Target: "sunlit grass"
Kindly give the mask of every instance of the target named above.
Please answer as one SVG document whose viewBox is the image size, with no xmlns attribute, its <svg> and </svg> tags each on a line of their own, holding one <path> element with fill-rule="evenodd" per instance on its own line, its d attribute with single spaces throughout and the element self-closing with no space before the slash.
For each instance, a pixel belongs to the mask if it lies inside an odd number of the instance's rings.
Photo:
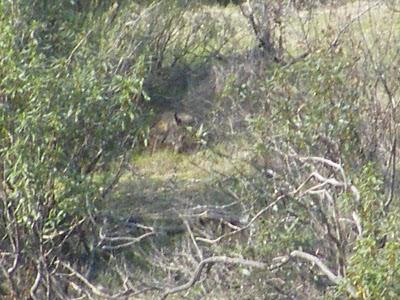
<svg viewBox="0 0 400 300">
<path fill-rule="evenodd" d="M 354 53 L 356 47 L 367 42 L 371 50 L 376 53 L 380 49 L 389 45 L 395 40 L 399 38 L 398 31 L 400 20 L 395 12 L 382 3 L 376 5 L 376 2 L 362 1 L 354 1 L 342 6 L 336 7 L 319 8 L 308 11 L 291 11 L 285 18 L 285 41 L 288 52 L 294 55 L 301 53 L 311 47 L 312 50 L 321 49 L 328 49 L 336 39 L 341 49 Z"/>
</svg>

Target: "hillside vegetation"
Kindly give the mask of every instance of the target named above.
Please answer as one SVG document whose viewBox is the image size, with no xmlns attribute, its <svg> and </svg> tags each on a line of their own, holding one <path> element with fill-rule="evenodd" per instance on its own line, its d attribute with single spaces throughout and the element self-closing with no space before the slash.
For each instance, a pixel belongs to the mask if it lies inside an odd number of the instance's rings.
<svg viewBox="0 0 400 300">
<path fill-rule="evenodd" d="M 400 219 L 398 161 L 399 124 L 400 6 L 394 1 L 251 0 L 247 1 L 44 1 L 0 1 L 0 299 L 371 299 L 400 299 Z"/>
</svg>

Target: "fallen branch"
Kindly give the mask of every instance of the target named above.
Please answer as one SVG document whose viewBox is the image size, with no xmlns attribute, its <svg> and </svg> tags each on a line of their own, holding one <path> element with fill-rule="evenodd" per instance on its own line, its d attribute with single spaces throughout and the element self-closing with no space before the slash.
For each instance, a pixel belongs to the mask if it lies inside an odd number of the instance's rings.
<svg viewBox="0 0 400 300">
<path fill-rule="evenodd" d="M 290 252 L 290 257 L 298 257 L 313 263 L 318 266 L 322 273 L 327 276 L 329 280 L 333 282 L 336 285 L 340 284 L 343 280 L 343 277 L 339 275 L 335 275 L 319 258 L 315 256 L 305 252 L 297 250 Z M 353 298 L 357 298 L 357 294 L 356 290 L 351 284 L 347 284 L 346 290 Z"/>
<path fill-rule="evenodd" d="M 101 232 L 100 235 L 101 243 L 105 241 L 112 242 L 110 243 L 117 242 L 123 242 L 122 244 L 114 245 L 116 246 L 108 245 L 102 245 L 101 249 L 106 250 L 114 250 L 130 246 L 137 243 L 150 236 L 152 236 L 156 234 L 153 230 L 152 232 L 148 232 L 143 234 L 143 235 L 136 237 L 108 237 L 104 236 Z"/>
<path fill-rule="evenodd" d="M 214 244 L 219 242 L 222 240 L 242 232 L 247 229 L 261 216 L 276 205 L 277 203 L 286 197 L 288 196 L 286 195 L 282 195 L 277 198 L 277 199 L 261 210 L 244 226 L 234 231 L 225 234 L 220 236 L 214 240 L 197 237 L 196 236 L 196 240 L 211 244 Z"/>
<path fill-rule="evenodd" d="M 250 260 L 243 259 L 239 258 L 233 258 L 222 256 L 216 256 L 214 257 L 206 258 L 199 263 L 190 280 L 186 283 L 182 285 L 169 289 L 167 289 L 161 297 L 162 300 L 166 299 L 169 295 L 180 292 L 186 290 L 190 288 L 199 280 L 201 273 L 205 266 L 216 263 L 231 264 L 242 265 L 255 268 L 264 269 L 270 266 L 266 264 L 261 262 Z"/>
<path fill-rule="evenodd" d="M 185 219 L 184 222 L 185 227 L 186 225 L 187 230 L 194 245 L 198 255 L 199 259 L 203 260 L 203 256 L 202 252 L 198 246 L 195 238 L 191 229 L 189 222 Z"/>
</svg>

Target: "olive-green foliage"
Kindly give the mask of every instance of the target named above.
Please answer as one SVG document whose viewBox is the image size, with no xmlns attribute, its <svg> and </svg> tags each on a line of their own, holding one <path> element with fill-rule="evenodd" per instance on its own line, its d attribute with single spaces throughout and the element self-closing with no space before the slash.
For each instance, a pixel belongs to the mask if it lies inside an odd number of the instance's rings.
<svg viewBox="0 0 400 300">
<path fill-rule="evenodd" d="M 287 68 L 277 68 L 268 75 L 263 87 L 267 94 L 262 103 L 266 113 L 257 116 L 251 123 L 257 129 L 269 128 L 270 132 L 263 132 L 263 136 L 267 137 L 278 133 L 282 135 L 281 142 L 293 146 L 295 151 L 298 151 L 304 155 L 318 155 L 328 157 L 336 161 L 339 154 L 344 158 L 358 156 L 361 150 L 358 142 L 364 109 L 365 98 L 361 95 L 356 86 L 351 84 L 352 64 L 343 57 L 332 55 L 313 55 L 304 61 Z M 324 145 L 324 141 L 333 143 L 335 145 Z M 266 123 L 273 125 L 265 127 Z M 264 138 L 260 143 L 266 143 Z"/>
<path fill-rule="evenodd" d="M 366 142 L 366 124 L 375 117 L 369 109 L 368 97 L 358 79 L 362 74 L 355 72 L 356 68 L 352 59 L 343 54 L 319 53 L 310 56 L 301 62 L 282 67 L 277 65 L 265 71 L 265 76 L 227 89 L 229 95 L 234 96 L 236 103 L 252 102 L 253 110 L 247 119 L 249 127 L 247 133 L 251 133 L 250 143 L 254 143 L 252 152 L 256 158 L 256 173 L 249 177 L 240 176 L 232 189 L 244 199 L 244 203 L 258 203 L 262 208 L 281 193 L 292 191 L 302 184 L 311 171 L 326 172 L 318 167 L 296 163 L 296 157 L 320 156 L 342 164 L 361 194 L 361 205 L 355 203 L 353 197 L 332 191 L 341 215 L 345 216 L 356 210 L 365 231 L 363 237 L 355 243 L 350 243 L 345 247 L 348 258 L 345 264 L 348 275 L 345 282 L 350 282 L 363 299 L 394 298 L 400 294 L 395 284 L 399 279 L 398 243 L 396 209 L 387 215 L 384 209 L 384 183 L 379 174 L 379 161 L 368 163 L 374 156 L 374 148 Z M 276 205 L 273 212 L 269 214 L 257 225 L 254 244 L 242 250 L 261 260 L 268 261 L 289 251 L 300 249 L 309 253 L 321 252 L 326 264 L 336 271 L 337 253 L 333 242 L 319 234 L 318 223 L 333 225 L 329 208 L 318 202 L 318 197 L 289 197 Z M 290 281 L 295 285 L 300 282 L 307 282 L 311 285 L 303 291 L 308 298 L 314 292 L 315 296 L 329 289 L 330 282 L 315 270 L 287 266 L 274 275 Z M 260 280 L 259 288 L 273 293 L 269 285 Z M 276 173 L 273 179 L 263 172 L 270 168 Z M 289 284 L 283 290 L 293 294 L 294 287 Z M 379 248 L 383 237 L 389 240 L 384 248 Z M 338 288 L 338 295 L 345 293 L 345 289 Z M 335 176 L 333 172 L 327 172 L 325 176 Z"/>
<path fill-rule="evenodd" d="M 0 110 L 0 151 L 2 159 L 1 197 L 3 201 L 0 210 L 4 215 L 5 221 L 0 224 L 2 237 L 8 225 L 13 224 L 19 228 L 18 237 L 10 230 L 1 244 L 2 248 L 10 250 L 14 240 L 23 240 L 15 251 L 24 251 L 24 259 L 18 261 L 15 278 L 20 284 L 12 291 L 12 280 L 7 289 L 23 297 L 33 282 L 35 260 L 45 252 L 76 262 L 82 254 L 80 245 L 76 244 L 75 232 L 58 247 L 64 231 L 75 227 L 80 219 L 93 218 L 97 205 L 114 179 L 112 172 L 113 163 L 144 137 L 148 121 L 143 101 L 149 99 L 143 88 L 143 82 L 161 69 L 187 61 L 187 57 L 199 57 L 208 51 L 204 43 L 213 40 L 217 48 L 221 48 L 215 35 L 216 29 L 210 31 L 202 25 L 202 13 L 193 18 L 184 15 L 190 5 L 185 1 L 140 2 L 66 1 L 26 1 L 0 2 Z M 86 256 L 94 254 L 98 249 L 89 250 L 85 236 L 78 238 L 84 245 Z M 53 266 L 43 265 L 43 270 L 50 270 Z M 196 12 L 197 3 L 190 6 Z M 88 232 L 92 227 L 85 225 Z M 71 241 L 74 247 L 68 246 Z M 12 264 L 12 258 L 7 263 Z"/>
<path fill-rule="evenodd" d="M 95 166 L 106 164 L 119 154 L 127 142 L 132 140 L 138 133 L 141 127 L 138 116 L 144 65 L 140 57 L 135 61 L 134 71 L 124 76 L 113 74 L 117 68 L 112 46 L 109 41 L 114 39 L 113 32 L 109 32 L 101 25 L 90 29 L 87 24 L 96 21 L 104 25 L 108 16 L 107 12 L 97 16 L 94 12 L 84 15 L 60 4 L 48 5 L 47 10 L 30 12 L 28 5 L 18 1 L 12 8 L 10 4 L 2 4 L 1 56 L 6 57 L 0 64 L 2 98 L 4 102 L 2 109 L 2 155 L 5 159 L 5 179 L 13 188 L 15 192 L 12 197 L 23 205 L 20 211 L 20 217 L 40 218 L 37 205 L 45 205 L 51 214 L 59 216 L 72 211 L 84 202 L 85 198 L 94 200 L 97 188 L 88 176 Z"/>
<path fill-rule="evenodd" d="M 121 32 L 118 22 L 114 29 L 109 28 L 113 12 L 112 8 L 87 10 L 82 12 L 68 2 L 46 2 L 14 1 L 0 3 L 0 92 L 1 106 L 0 121 L 1 135 L 0 150 L 2 161 L 2 187 L 5 193 L 3 197 L 1 211 L 8 211 L 7 217 L 9 222 L 19 226 L 19 234 L 15 237 L 10 230 L 7 239 L 1 241 L 3 250 L 9 248 L 14 239 L 19 240 L 19 251 L 23 251 L 24 259 L 19 262 L 16 276 L 21 275 L 19 287 L 22 296 L 34 276 L 28 268 L 39 255 L 38 251 L 46 251 L 41 247 L 48 247 L 46 252 L 54 246 L 51 239 L 44 245 L 39 241 L 73 225 L 77 219 L 86 217 L 96 204 L 94 200 L 102 198 L 101 188 L 105 186 L 108 179 L 100 180 L 92 175 L 100 169 L 104 170 L 120 155 L 127 151 L 141 133 L 145 123 L 141 118 L 142 82 L 147 70 L 142 55 L 136 56 L 130 70 L 123 75 L 119 73 L 119 60 L 116 40 Z M 0 230 L 3 236 L 6 227 L 2 222 Z M 25 273 L 18 272 L 25 269 Z"/>
<path fill-rule="evenodd" d="M 362 200 L 360 212 L 362 219 L 364 228 L 363 237 L 356 243 L 352 257 L 350 259 L 348 269 L 348 279 L 356 288 L 358 295 L 363 299 L 396 299 L 400 294 L 398 283 L 400 279 L 400 258 L 399 256 L 400 246 L 398 242 L 399 238 L 399 227 L 400 223 L 398 207 L 392 209 L 389 213 L 385 213 L 384 204 L 387 200 L 382 191 L 383 181 L 379 178 L 377 170 L 371 165 L 366 165 L 356 182 L 360 185 L 360 191 Z"/>
<path fill-rule="evenodd" d="M 184 96 L 189 80 L 186 76 L 195 68 L 212 62 L 214 53 L 224 54 L 224 47 L 236 32 L 231 22 L 215 18 L 210 11 L 200 9 L 202 3 L 237 4 L 241 1 L 119 1 L 19 1 L 0 1 L 0 116 L 1 198 L 0 247 L 9 253 L 18 252 L 17 269 L 8 281 L 0 274 L 0 295 L 27 299 L 39 265 L 51 278 L 56 259 L 78 264 L 84 274 L 83 259 L 99 255 L 98 265 L 104 263 L 105 273 L 93 275 L 113 287 L 118 284 L 109 254 L 102 251 L 96 235 L 79 237 L 74 234 L 81 230 L 78 221 L 97 217 L 96 209 L 122 206 L 125 219 L 136 201 L 156 212 L 199 204 L 192 201 L 213 205 L 233 202 L 232 219 L 242 221 L 241 208 L 245 215 L 243 223 L 279 197 L 295 190 L 316 170 L 326 177 L 336 178 L 335 170 L 330 167 L 303 163 L 298 157 L 320 156 L 342 164 L 349 180 L 361 192 L 359 204 L 347 191 L 324 185 L 335 201 L 337 213 L 347 222 L 343 227 L 346 234 L 340 244 L 326 232 L 337 225 L 332 209 L 323 197 L 295 194 L 285 197 L 263 215 L 239 238 L 212 245 L 197 243 L 205 255 L 241 256 L 269 263 L 275 258 L 299 249 L 318 255 L 334 273 L 339 269 L 338 259 L 342 244 L 345 253 L 343 285 L 337 288 L 317 269 L 306 262 L 293 260 L 273 272 L 236 272 L 226 281 L 222 273 L 233 271 L 230 265 L 213 277 L 212 268 L 207 271 L 209 289 L 195 289 L 198 295 L 214 291 L 212 285 L 221 287 L 220 294 L 231 293 L 232 297 L 317 298 L 331 290 L 336 297 L 344 297 L 350 283 L 362 299 L 395 299 L 400 295 L 399 228 L 398 205 L 386 209 L 385 182 L 380 175 L 379 147 L 368 143 L 371 139 L 385 145 L 393 136 L 370 136 L 370 120 L 381 118 L 370 110 L 373 95 L 367 89 L 380 83 L 370 65 L 361 70 L 354 58 L 342 51 L 318 51 L 293 64 L 239 54 L 214 74 L 220 103 L 215 103 L 215 116 L 229 116 L 215 124 L 230 123 L 210 133 L 225 131 L 249 143 L 223 158 L 232 164 L 219 170 L 215 152 L 205 164 L 214 167 L 209 185 L 195 185 L 207 176 L 190 165 L 179 183 L 189 185 L 180 189 L 175 184 L 179 154 L 172 154 L 149 158 L 158 172 L 166 167 L 175 170 L 145 187 L 125 181 L 127 192 L 114 195 L 115 203 L 96 205 L 114 180 L 113 165 L 138 141 L 146 138 L 148 106 L 142 103 L 151 96 L 157 105 L 169 98 Z M 174 256 L 183 238 L 180 234 L 163 243 L 171 247 L 156 254 L 168 253 L 166 259 L 176 262 L 177 270 L 155 266 L 145 251 L 120 252 L 129 266 L 143 278 L 138 266 L 156 276 L 180 275 L 170 283 L 184 282 L 182 274 L 190 274 L 197 257 L 191 254 L 192 239 L 181 248 L 184 253 Z M 351 225 L 353 210 L 359 217 L 364 232 L 361 237 Z M 0 267 L 10 268 L 15 261 L 7 256 Z M 186 270 L 179 259 L 187 256 L 191 259 Z M 63 240 L 66 230 L 73 228 L 67 242 Z M 317 1 L 296 1 L 301 7 Z M 166 188 L 161 185 L 166 177 L 171 177 Z M 83 227 L 89 232 L 94 228 L 87 222 Z M 43 291 L 50 285 L 42 282 Z M 151 285 L 159 280 L 150 278 Z M 224 75 L 224 68 L 232 71 Z"/>
</svg>

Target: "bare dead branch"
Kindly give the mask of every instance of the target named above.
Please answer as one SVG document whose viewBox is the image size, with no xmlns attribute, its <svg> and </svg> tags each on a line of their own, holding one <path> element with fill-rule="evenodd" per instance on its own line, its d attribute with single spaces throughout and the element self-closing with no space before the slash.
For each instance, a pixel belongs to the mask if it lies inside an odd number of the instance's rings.
<svg viewBox="0 0 400 300">
<path fill-rule="evenodd" d="M 34 300 L 38 299 L 35 294 L 36 294 L 36 292 L 42 279 L 43 274 L 42 273 L 42 268 L 40 260 L 38 260 L 36 264 L 36 269 L 37 274 L 33 284 L 32 285 L 30 291 L 30 295 Z"/>
<path fill-rule="evenodd" d="M 315 256 L 305 252 L 297 250 L 290 252 L 290 257 L 298 257 L 313 263 L 318 266 L 322 273 L 327 276 L 330 281 L 337 285 L 341 283 L 342 283 L 343 278 L 339 275 L 335 275 L 319 258 Z M 354 298 L 357 298 L 357 294 L 356 290 L 352 285 L 348 284 L 347 286 L 347 290 L 350 295 Z"/>
<path fill-rule="evenodd" d="M 347 188 L 347 184 L 340 182 L 333 178 L 326 178 L 316 172 L 314 172 L 307 177 L 307 178 L 297 189 L 291 192 L 286 195 L 280 195 L 277 199 L 261 210 L 244 226 L 238 229 L 223 235 L 213 240 L 197 237 L 196 240 L 211 244 L 217 243 L 226 238 L 242 232 L 250 227 L 258 218 L 269 210 L 273 207 L 280 201 L 288 196 L 293 196 L 299 193 L 304 186 L 313 178 L 315 178 L 323 182 L 316 187 L 320 188 L 328 184 L 335 186 L 342 187 L 345 189 Z M 322 158 L 318 157 L 304 157 L 301 159 L 321 162 L 337 169 L 342 175 L 345 181 L 346 177 L 343 168 L 339 165 L 327 159 Z M 352 186 L 352 190 L 355 194 L 359 196 L 359 194 L 356 188 Z M 313 191 L 314 187 L 309 190 L 309 191 Z M 306 193 L 302 193 L 303 195 Z"/>
<path fill-rule="evenodd" d="M 363 233 L 363 231 L 360 218 L 356 213 L 357 212 L 353 212 L 352 215 L 354 221 L 356 225 L 358 231 L 359 237 L 362 237 Z"/>
<path fill-rule="evenodd" d="M 255 268 L 263 269 L 268 268 L 268 265 L 264 263 L 258 261 L 248 260 L 240 258 L 232 258 L 224 256 L 216 256 L 214 257 L 206 258 L 199 263 L 190 280 L 186 283 L 177 287 L 166 290 L 161 297 L 161 299 L 165 299 L 171 294 L 177 293 L 186 290 L 190 288 L 199 280 L 201 273 L 205 266 L 212 264 L 218 263 L 229 264 L 242 265 Z"/>
<path fill-rule="evenodd" d="M 197 254 L 200 260 L 203 260 L 203 256 L 202 252 L 199 247 L 194 236 L 192 231 L 190 225 L 186 219 L 184 221 L 184 225 L 186 226 L 187 230 L 194 245 L 197 252 Z"/>
<path fill-rule="evenodd" d="M 328 159 L 320 157 L 300 157 L 300 160 L 305 161 L 314 161 L 322 163 L 326 165 L 330 166 L 340 172 L 342 176 L 343 180 L 343 184 L 345 185 L 345 189 L 347 189 L 347 181 L 343 167 L 339 164 L 332 161 Z"/>
<path fill-rule="evenodd" d="M 153 230 L 152 232 L 148 232 L 143 234 L 143 235 L 136 237 L 107 237 L 101 234 L 100 237 L 101 241 L 99 242 L 101 243 L 105 241 L 112 242 L 126 242 L 124 243 L 113 246 L 111 245 L 103 245 L 101 248 L 104 250 L 114 250 L 123 248 L 131 246 L 139 242 L 148 237 L 152 236 L 156 234 Z"/>
<path fill-rule="evenodd" d="M 77 271 L 73 269 L 70 265 L 61 261 L 56 262 L 60 264 L 69 271 L 70 271 L 72 275 L 79 279 L 90 291 L 90 292 L 98 297 L 106 299 L 126 299 L 126 297 L 133 294 L 137 295 L 138 291 L 128 290 L 112 295 L 106 293 L 102 291 L 98 288 L 92 284 L 90 282 L 88 279 Z"/>
<path fill-rule="evenodd" d="M 260 217 L 265 213 L 272 208 L 279 202 L 286 197 L 288 196 L 286 195 L 282 195 L 277 198 L 277 199 L 261 210 L 244 226 L 234 231 L 225 234 L 220 236 L 217 238 L 212 240 L 210 239 L 206 239 L 198 237 L 196 237 L 196 240 L 211 244 L 214 244 L 219 242 L 222 240 L 235 235 L 247 229 Z"/>
<path fill-rule="evenodd" d="M 391 182 L 390 187 L 389 196 L 387 200 L 384 205 L 385 212 L 387 213 L 391 204 L 393 200 L 395 187 L 396 173 L 396 155 L 397 141 L 396 132 L 395 132 L 393 140 L 391 155 L 391 162 L 392 166 L 391 175 Z"/>
</svg>

